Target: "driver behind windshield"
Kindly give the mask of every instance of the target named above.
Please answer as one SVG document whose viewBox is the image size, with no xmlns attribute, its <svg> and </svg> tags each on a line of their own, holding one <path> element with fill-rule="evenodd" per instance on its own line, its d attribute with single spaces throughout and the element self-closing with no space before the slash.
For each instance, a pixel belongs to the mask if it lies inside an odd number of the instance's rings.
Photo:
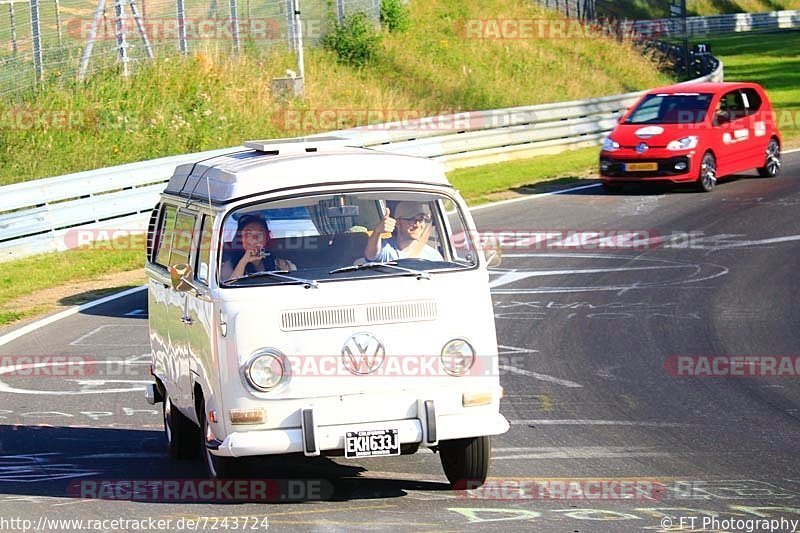
<svg viewBox="0 0 800 533">
<path fill-rule="evenodd" d="M 298 269 L 291 261 L 279 258 L 275 258 L 266 250 L 270 241 L 270 233 L 265 222 L 262 218 L 252 215 L 245 215 L 239 220 L 235 237 L 226 251 L 223 252 L 223 260 L 221 275 L 223 282 L 249 274 L 266 271 L 291 271 Z"/>
<path fill-rule="evenodd" d="M 406 258 L 420 258 L 435 261 L 442 261 L 443 257 L 436 249 L 427 244 L 432 228 L 432 219 L 428 205 L 424 203 L 412 202 L 398 202 L 394 207 L 394 219 L 389 208 L 384 209 L 384 217 L 376 227 L 368 239 L 364 254 L 367 260 L 372 261 L 383 262 Z M 384 241 L 382 234 L 391 234 L 392 236 Z"/>
</svg>

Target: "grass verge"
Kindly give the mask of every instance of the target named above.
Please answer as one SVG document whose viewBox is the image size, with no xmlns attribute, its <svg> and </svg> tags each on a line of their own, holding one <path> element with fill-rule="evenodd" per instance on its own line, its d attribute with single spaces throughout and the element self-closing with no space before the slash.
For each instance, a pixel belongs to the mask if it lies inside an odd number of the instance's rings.
<svg viewBox="0 0 800 533">
<path fill-rule="evenodd" d="M 785 140 L 794 145 L 800 144 L 800 29 L 770 33 L 748 33 L 703 39 L 701 41 L 711 45 L 712 52 L 724 62 L 726 81 L 750 81 L 760 83 L 767 91 L 777 114 L 779 128 Z"/>
<path fill-rule="evenodd" d="M 46 84 L 40 91 L 17 100 L 0 100 L 0 185 L 177 154 L 239 145 L 243 140 L 295 136 L 423 115 L 518 106 L 614 94 L 666 84 L 670 80 L 650 58 L 644 57 L 632 45 L 609 39 L 500 39 L 491 35 L 481 39 L 464 31 L 465 23 L 474 20 L 557 18 L 562 15 L 547 11 L 527 0 L 483 0 L 479 2 L 442 0 L 410 2 L 410 26 L 405 33 L 385 33 L 374 60 L 359 69 L 337 62 L 332 52 L 309 48 L 306 55 L 305 100 L 286 103 L 271 95 L 271 80 L 295 65 L 292 53 L 249 49 L 236 58 L 197 47 L 190 57 L 162 57 L 151 63 L 143 62 L 128 80 L 112 70 L 98 72 L 81 85 L 68 78 Z"/>
<path fill-rule="evenodd" d="M 710 15 L 749 12 L 766 12 L 790 9 L 800 9 L 800 0 L 688 0 L 687 8 L 689 15 Z M 597 10 L 600 15 L 613 16 L 629 18 L 660 18 L 669 16 L 669 8 L 668 3 L 662 0 L 597 0 Z"/>
<path fill-rule="evenodd" d="M 119 273 L 131 272 L 123 277 L 123 283 L 127 286 L 133 286 L 145 279 L 142 269 L 144 260 L 142 250 L 137 248 L 133 249 L 124 241 L 116 241 L 112 247 L 107 243 L 99 243 L 95 246 L 74 250 L 38 255 L 2 263 L 0 278 L 0 326 L 51 311 L 58 305 L 75 305 L 109 292 L 109 284 L 119 288 Z"/>
</svg>

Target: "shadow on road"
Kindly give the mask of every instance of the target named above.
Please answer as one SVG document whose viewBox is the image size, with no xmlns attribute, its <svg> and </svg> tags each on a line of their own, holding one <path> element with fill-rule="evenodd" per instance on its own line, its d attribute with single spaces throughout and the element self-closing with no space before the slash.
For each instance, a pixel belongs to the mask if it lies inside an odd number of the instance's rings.
<svg viewBox="0 0 800 533">
<path fill-rule="evenodd" d="M 340 464 L 326 457 L 307 458 L 300 454 L 252 460 L 245 464 L 244 475 L 232 483 L 240 483 L 244 492 L 231 492 L 230 482 L 219 481 L 214 489 L 219 498 L 211 498 L 204 466 L 200 460 L 180 461 L 169 459 L 162 431 L 106 428 L 0 425 L 0 493 L 10 495 L 43 496 L 88 499 L 122 500 L 137 503 L 213 503 L 240 504 L 248 502 L 293 503 L 308 501 L 339 501 L 381 499 L 405 496 L 407 490 L 450 491 L 448 483 L 422 482 L 382 478 L 379 472 L 363 477 L 367 470 L 361 466 Z M 165 488 L 168 482 L 177 488 L 167 497 Z M 267 487 L 266 497 L 256 491 L 260 483 Z"/>
</svg>

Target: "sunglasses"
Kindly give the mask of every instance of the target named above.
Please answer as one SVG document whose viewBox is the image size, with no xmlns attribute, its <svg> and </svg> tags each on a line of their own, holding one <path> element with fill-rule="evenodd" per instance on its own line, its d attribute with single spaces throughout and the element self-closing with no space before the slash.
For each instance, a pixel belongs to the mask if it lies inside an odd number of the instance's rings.
<svg viewBox="0 0 800 533">
<path fill-rule="evenodd" d="M 426 214 L 419 214 L 413 217 L 397 217 L 398 220 L 402 220 L 408 222 L 413 221 L 419 223 L 430 223 L 432 219 L 430 215 Z"/>
</svg>

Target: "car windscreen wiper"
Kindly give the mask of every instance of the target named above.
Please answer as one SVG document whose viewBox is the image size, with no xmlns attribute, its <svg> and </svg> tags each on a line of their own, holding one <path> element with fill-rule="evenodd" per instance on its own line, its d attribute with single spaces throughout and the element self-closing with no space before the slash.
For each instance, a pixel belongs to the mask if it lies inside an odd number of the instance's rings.
<svg viewBox="0 0 800 533">
<path fill-rule="evenodd" d="M 227 280 L 225 283 L 226 285 L 234 283 L 241 280 L 259 277 L 263 277 L 268 276 L 304 284 L 304 288 L 318 288 L 319 284 L 316 280 L 311 280 L 299 277 L 291 276 L 289 271 L 285 270 L 270 270 L 268 271 L 262 271 L 246 274 L 242 276 Z"/>
<path fill-rule="evenodd" d="M 388 261 L 384 262 L 369 262 L 357 265 L 348 266 L 335 269 L 329 272 L 329 274 L 333 274 L 363 270 L 381 268 L 385 267 L 392 268 L 417 277 L 417 279 L 430 279 L 430 275 L 427 271 L 422 271 L 399 266 L 396 261 Z"/>
</svg>

